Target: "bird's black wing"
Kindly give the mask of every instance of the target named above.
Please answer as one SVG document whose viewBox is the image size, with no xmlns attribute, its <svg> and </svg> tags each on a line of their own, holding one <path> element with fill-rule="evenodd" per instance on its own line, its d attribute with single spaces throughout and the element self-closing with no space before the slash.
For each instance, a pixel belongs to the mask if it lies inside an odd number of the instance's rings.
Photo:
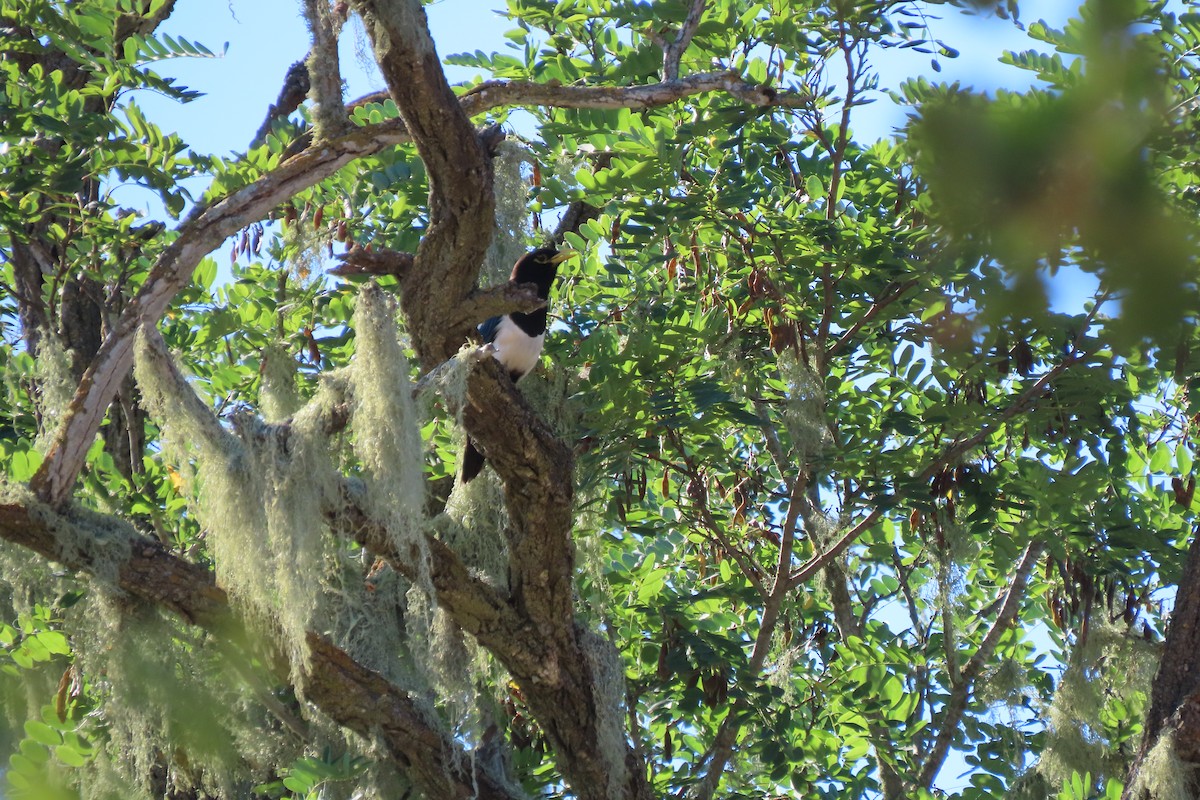
<svg viewBox="0 0 1200 800">
<path fill-rule="evenodd" d="M 493 343 L 496 337 L 498 328 L 502 319 L 501 315 L 490 318 L 477 327 L 485 343 Z"/>
</svg>

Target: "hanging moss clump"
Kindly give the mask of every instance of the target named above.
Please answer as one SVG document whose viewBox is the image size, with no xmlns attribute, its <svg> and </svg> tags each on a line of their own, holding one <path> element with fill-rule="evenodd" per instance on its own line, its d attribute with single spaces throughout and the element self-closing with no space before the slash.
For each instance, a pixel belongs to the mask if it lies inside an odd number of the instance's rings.
<svg viewBox="0 0 1200 800">
<path fill-rule="evenodd" d="M 513 265 L 525 253 L 530 236 L 528 200 L 531 187 L 522 168 L 532 157 L 520 143 L 506 140 L 499 144 L 493 163 L 495 210 L 495 225 L 493 238 L 485 257 L 480 276 L 481 282 L 488 285 L 502 283 L 509 278 Z"/>
<path fill-rule="evenodd" d="M 239 419 L 239 438 L 228 433 L 211 417 L 197 411 L 197 398 L 183 395 L 193 390 L 175 380 L 163 356 L 139 337 L 136 372 L 147 409 L 163 431 L 164 456 L 194 474 L 188 485 L 193 509 L 202 524 L 220 583 L 254 628 L 265 637 L 279 634 L 294 668 L 307 660 L 306 634 L 322 587 L 332 545 L 323 516 L 326 509 L 332 507 L 338 491 L 339 476 L 333 464 L 330 438 L 324 427 L 328 407 L 336 399 L 325 389 L 297 414 L 287 428 L 272 428 L 248 416 Z"/>
<path fill-rule="evenodd" d="M 1048 727 L 1046 745 L 1036 768 L 1053 787 L 1061 787 L 1076 773 L 1120 778 L 1125 774 L 1131 753 L 1116 752 L 1110 745 L 1102 714 L 1108 704 L 1118 702 L 1126 709 L 1136 710 L 1144 706 L 1157 662 L 1154 646 L 1120 626 L 1105 623 L 1094 616 L 1086 642 L 1076 647 L 1047 712 Z"/>
<path fill-rule="evenodd" d="M 282 345 L 276 344 L 268 347 L 263 351 L 259 395 L 259 410 L 264 420 L 271 423 L 283 422 L 301 409 L 303 403 L 296 386 L 296 362 L 291 353 Z"/>
<path fill-rule="evenodd" d="M 86 798 L 151 796 L 164 788 L 179 790 L 199 789 L 211 795 L 224 797 L 247 796 L 253 785 L 269 777 L 265 765 L 286 763 L 300 752 L 299 739 L 285 730 L 247 690 L 241 677 L 232 671 L 233 656 L 217 649 L 207 635 L 164 616 L 159 610 L 122 595 L 103 590 L 92 592 L 73 614 L 78 667 L 88 677 L 92 692 L 103 699 L 103 727 L 94 764 L 83 773 L 81 787 Z"/>
<path fill-rule="evenodd" d="M 54 335 L 48 333 L 39 340 L 34 360 L 33 382 L 35 387 L 34 398 L 38 429 L 38 433 L 34 445 L 37 450 L 44 453 L 51 443 L 57 424 L 74 395 L 78 383 L 71 369 L 72 356 Z"/>
<path fill-rule="evenodd" d="M 408 553 L 411 546 L 422 550 L 426 524 L 424 508 L 423 448 L 420 435 L 421 423 L 412 394 L 409 362 L 397 337 L 394 303 L 376 287 L 367 287 L 359 297 L 353 319 L 357 354 L 349 372 L 353 398 L 352 420 L 354 453 L 362 463 L 367 511 L 387 528 L 399 553 Z"/>
<path fill-rule="evenodd" d="M 1195 800 L 1196 795 L 1194 791 L 1198 778 L 1198 770 L 1193 766 L 1186 765 L 1177 755 L 1173 735 L 1162 735 L 1143 760 L 1133 792 L 1134 797 L 1148 796 L 1157 800 Z"/>
</svg>

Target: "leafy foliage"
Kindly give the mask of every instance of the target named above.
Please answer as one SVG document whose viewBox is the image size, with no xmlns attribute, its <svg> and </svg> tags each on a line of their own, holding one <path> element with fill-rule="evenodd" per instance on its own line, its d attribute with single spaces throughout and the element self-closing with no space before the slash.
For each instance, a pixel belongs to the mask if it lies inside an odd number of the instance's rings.
<svg viewBox="0 0 1200 800">
<path fill-rule="evenodd" d="M 1164 629 L 1160 599 L 1177 580 L 1194 523 L 1196 382 L 1195 121 L 1200 15 L 1166 13 L 1160 4 L 1090 1 L 1063 32 L 1030 24 L 1035 49 L 1005 57 L 1046 84 L 1026 94 L 987 97 L 915 79 L 901 93 L 919 115 L 901 140 L 867 143 L 851 135 L 855 107 L 876 99 L 871 57 L 879 47 L 914 47 L 950 59 L 954 48 L 930 36 L 914 3 L 721 2 L 709 3 L 682 57 L 681 75 L 718 67 L 805 98 L 799 109 L 756 108 L 721 93 L 654 108 L 533 108 L 519 130 L 527 183 L 517 188 L 538 229 L 573 204 L 591 212 L 564 240 L 585 255 L 557 284 L 543 366 L 521 384 L 527 399 L 575 451 L 578 622 L 616 647 L 625 682 L 599 711 L 619 720 L 658 797 L 701 792 L 710 774 L 718 797 L 927 797 L 940 786 L 961 797 L 1117 797 L 1141 733 L 1147 685 L 1123 680 Z M 277 124 L 261 145 L 228 159 L 196 154 L 145 117 L 128 93 L 139 87 L 194 97 L 147 67 L 163 57 L 212 54 L 189 40 L 119 32 L 126 17 L 153 18 L 162 2 L 3 2 L 0 17 L 18 35 L 0 40 L 0 280 L 23 291 L 20 258 L 33 257 L 45 276 L 34 299 L 13 291 L 0 301 L 4 329 L 0 451 L 7 485 L 26 482 L 40 465 L 48 382 L 33 355 L 32 330 L 73 347 L 76 379 L 89 358 L 70 340 L 69 296 L 84 275 L 119 311 L 175 236 L 160 224 L 136 224 L 106 194 L 119 181 L 155 192 L 175 219 L 195 200 L 180 182 L 204 174 L 213 202 L 277 170 L 308 128 L 304 116 Z M 284 419 L 339 375 L 357 351 L 352 309 L 362 283 L 323 275 L 335 251 L 416 251 L 428 227 L 426 169 L 411 144 L 357 160 L 238 234 L 228 282 L 206 258 L 160 325 L 198 397 L 229 426 L 255 409 Z M 684 1 L 509 0 L 510 51 L 448 57 L 490 78 L 558 85 L 638 85 L 659 80 L 664 48 L 694 7 Z M 412 603 L 389 606 L 409 637 L 377 669 L 423 699 L 430 719 L 479 750 L 499 737 L 513 780 L 532 796 L 563 796 L 563 772 L 524 693 L 479 647 Z M 96 590 L 80 582 L 75 613 L 17 612 L 35 587 L 11 570 L 10 624 L 0 627 L 0 672 L 15 679 L 48 664 L 74 675 L 68 706 L 47 687 L 19 729 L 7 777 L 13 791 L 72 793 L 92 775 L 112 731 L 112 686 L 74 663 Z M 146 441 L 125 469 L 106 438 L 91 448 L 77 503 L 124 517 L 180 554 L 210 565 L 214 539 L 189 506 L 191 466 L 145 421 Z M 369 745 L 310 725 L 308 740 L 245 756 L 226 782 L 265 797 L 317 797 L 325 786 L 382 785 Z M 431 519 L 446 503 L 462 432 L 450 391 L 423 411 L 424 476 Z M 288 718 L 312 711 L 251 662 L 236 724 L 273 717 L 269 734 L 285 741 Z M 325 565 L 357 592 L 394 600 L 421 588 L 372 562 L 358 545 L 340 541 Z M 1064 267 L 1094 274 L 1101 288 L 1082 308 L 1049 309 L 1040 280 Z M 213 768 L 174 751 L 154 754 L 180 784 L 214 787 Z M 355 126 L 379 125 L 400 116 L 392 100 L 356 105 Z M 326 448 L 343 474 L 365 476 L 347 433 Z M 184 659 L 218 661 L 196 641 L 166 633 Z M 429 676 L 423 646 L 437 654 L 470 674 Z M 49 71 L 34 57 L 45 41 L 74 66 Z M 1061 694 L 1082 682 L 1115 687 L 1104 697 Z M 1070 734 L 1104 756 L 1072 760 Z M 349 636 L 353 625 L 330 610 L 329 630 Z M 968 777 L 961 787 L 939 777 L 953 766 Z"/>
</svg>

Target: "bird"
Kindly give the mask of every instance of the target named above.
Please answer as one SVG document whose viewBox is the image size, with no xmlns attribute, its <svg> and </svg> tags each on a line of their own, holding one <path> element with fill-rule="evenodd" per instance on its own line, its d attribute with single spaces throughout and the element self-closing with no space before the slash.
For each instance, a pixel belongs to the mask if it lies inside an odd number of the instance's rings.
<svg viewBox="0 0 1200 800">
<path fill-rule="evenodd" d="M 547 307 L 542 307 L 529 313 L 515 312 L 490 318 L 477 327 L 485 343 L 492 348 L 493 355 L 506 369 L 511 379 L 516 382 L 530 372 L 538 363 L 543 346 L 547 324 Z M 576 251 L 544 247 L 527 252 L 514 265 L 510 278 L 513 283 L 536 283 L 538 299 L 549 300 L 550 289 L 556 277 L 558 266 L 565 261 L 579 255 Z M 469 482 L 481 472 L 486 459 L 468 436 L 461 464 L 461 479 L 463 483 Z"/>
</svg>

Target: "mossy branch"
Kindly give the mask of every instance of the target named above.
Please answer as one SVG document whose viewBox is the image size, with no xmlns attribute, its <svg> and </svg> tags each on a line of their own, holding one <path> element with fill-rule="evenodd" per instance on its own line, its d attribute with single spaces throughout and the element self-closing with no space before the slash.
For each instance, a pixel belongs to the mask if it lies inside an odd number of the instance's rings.
<svg viewBox="0 0 1200 800">
<path fill-rule="evenodd" d="M 517 799 L 499 778 L 471 767 L 472 761 L 462 747 L 428 724 L 417 704 L 404 692 L 349 657 L 325 637 L 310 630 L 307 641 L 312 654 L 304 673 L 304 696 L 336 722 L 365 736 L 381 735 L 392 757 L 405 768 L 428 797 Z M 114 582 L 118 588 L 138 598 L 164 606 L 188 621 L 233 641 L 245 641 L 245 633 L 231 611 L 226 593 L 216 584 L 212 572 L 169 553 L 160 542 L 141 536 L 119 519 L 106 517 L 102 520 L 121 541 L 111 543 L 129 554 L 116 567 Z M 28 498 L 0 501 L 0 537 L 64 564 L 67 568 L 93 574 L 109 566 L 96 561 L 93 549 L 69 544 L 87 540 L 96 521 L 81 525 L 74 515 L 92 513 L 81 511 L 62 513 Z"/>
<path fill-rule="evenodd" d="M 307 59 L 311 98 L 314 104 L 313 114 L 315 134 L 318 140 L 324 140 L 344 134 L 351 127 L 342 98 L 342 81 L 338 49 L 340 26 L 327 0 L 304 0 L 303 9 L 312 39 L 312 47 Z"/>
<path fill-rule="evenodd" d="M 1183 574 L 1178 583 L 1178 589 L 1166 636 L 1162 658 L 1153 682 L 1141 745 L 1127 776 L 1122 800 L 1142 800 L 1147 782 L 1145 773 L 1152 753 L 1164 737 L 1169 737 L 1175 756 L 1196 775 L 1200 767 L 1200 666 L 1195 655 L 1200 651 L 1200 535 L 1194 532 Z M 1193 791 L 1200 788 L 1193 784 Z"/>
<path fill-rule="evenodd" d="M 491 241 L 494 219 L 493 172 L 488 150 L 444 76 L 429 30 L 425 12 L 419 0 L 354 0 L 353 7 L 361 14 L 386 83 L 427 171 L 429 190 L 429 224 L 416 252 L 414 268 L 402 279 L 402 301 L 413 343 L 423 368 L 430 369 L 450 357 L 460 347 L 466 331 L 444 325 L 450 314 L 473 287 Z"/>
</svg>

